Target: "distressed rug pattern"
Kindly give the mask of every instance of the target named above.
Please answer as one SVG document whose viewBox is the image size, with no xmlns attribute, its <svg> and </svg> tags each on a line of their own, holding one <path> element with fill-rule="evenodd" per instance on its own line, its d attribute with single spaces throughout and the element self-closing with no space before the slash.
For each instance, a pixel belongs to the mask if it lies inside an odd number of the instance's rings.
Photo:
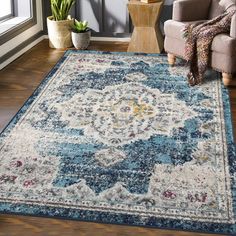
<svg viewBox="0 0 236 236">
<path fill-rule="evenodd" d="M 109 223 L 138 225 L 183 230 L 191 230 L 216 233 L 236 233 L 235 218 L 236 209 L 235 200 L 236 160 L 228 93 L 215 74 L 211 74 L 212 79 L 197 87 L 189 87 L 186 81 L 186 69 L 179 61 L 176 67 L 169 67 L 165 56 L 138 54 L 67 51 L 63 57 L 2 133 L 0 139 L 0 212 L 82 220 Z"/>
</svg>

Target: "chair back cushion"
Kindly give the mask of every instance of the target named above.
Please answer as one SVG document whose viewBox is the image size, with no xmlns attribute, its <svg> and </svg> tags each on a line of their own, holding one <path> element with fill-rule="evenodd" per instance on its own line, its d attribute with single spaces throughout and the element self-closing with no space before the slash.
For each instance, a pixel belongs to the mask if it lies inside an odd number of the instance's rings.
<svg viewBox="0 0 236 236">
<path fill-rule="evenodd" d="M 208 18 L 208 19 L 212 19 L 217 16 L 223 13 L 225 9 L 224 6 L 222 6 L 218 3 L 222 0 L 212 0 L 209 13 Z"/>
</svg>

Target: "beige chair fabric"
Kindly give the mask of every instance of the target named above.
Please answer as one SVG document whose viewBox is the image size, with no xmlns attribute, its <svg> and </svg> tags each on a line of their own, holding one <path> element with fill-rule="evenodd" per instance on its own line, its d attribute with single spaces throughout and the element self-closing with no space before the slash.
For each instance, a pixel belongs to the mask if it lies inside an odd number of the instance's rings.
<svg viewBox="0 0 236 236">
<path fill-rule="evenodd" d="M 235 14 L 232 19 L 231 28 L 230 36 L 233 38 L 236 38 L 236 14 Z"/>
<path fill-rule="evenodd" d="M 173 19 L 166 21 L 164 26 L 165 38 L 165 49 L 167 52 L 180 57 L 184 56 L 185 41 L 183 37 L 183 30 L 186 24 L 193 23 L 197 21 L 203 21 L 213 18 L 227 10 L 231 10 L 236 8 L 236 0 L 175 0 L 173 7 Z M 211 52 L 211 62 L 210 66 L 216 70 L 226 73 L 232 74 L 236 73 L 236 14 L 232 19 L 230 35 L 223 34 L 217 35 L 214 39 L 212 43 Z"/>
<path fill-rule="evenodd" d="M 219 0 L 212 0 L 211 3 L 210 9 L 208 15 L 208 19 L 212 19 L 217 16 L 223 13 L 224 11 L 224 7 L 220 5 L 219 4 Z"/>
</svg>

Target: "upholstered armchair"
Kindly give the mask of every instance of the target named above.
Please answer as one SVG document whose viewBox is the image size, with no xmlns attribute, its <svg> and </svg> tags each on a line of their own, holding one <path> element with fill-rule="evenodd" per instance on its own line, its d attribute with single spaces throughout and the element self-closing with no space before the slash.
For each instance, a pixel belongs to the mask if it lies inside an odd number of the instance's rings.
<svg viewBox="0 0 236 236">
<path fill-rule="evenodd" d="M 186 24 L 198 22 L 203 22 L 207 20 L 211 19 L 221 14 L 225 11 L 230 9 L 236 9 L 236 0 L 176 0 L 173 5 L 173 15 L 172 20 L 166 21 L 164 26 L 165 36 L 165 44 L 164 42 L 165 49 L 168 54 L 168 60 L 170 65 L 174 65 L 176 57 L 184 58 L 185 41 L 183 37 L 183 30 Z M 233 79 L 234 74 L 236 74 L 236 15 L 234 15 L 232 19 L 231 26 L 231 30 L 229 35 L 224 34 L 220 34 L 215 37 L 212 43 L 211 50 L 210 67 L 218 71 L 222 72 L 223 81 L 225 85 L 229 85 L 235 83 Z"/>
</svg>

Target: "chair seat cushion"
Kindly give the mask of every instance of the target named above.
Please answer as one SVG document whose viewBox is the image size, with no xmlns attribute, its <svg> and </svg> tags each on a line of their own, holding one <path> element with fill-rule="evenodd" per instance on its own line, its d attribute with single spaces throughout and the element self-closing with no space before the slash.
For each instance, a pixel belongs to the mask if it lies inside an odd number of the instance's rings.
<svg viewBox="0 0 236 236">
<path fill-rule="evenodd" d="M 167 20 L 164 25 L 164 31 L 166 36 L 174 38 L 181 40 L 181 39 L 184 40 L 183 36 L 183 32 L 184 28 L 187 24 L 200 23 L 205 21 L 196 21 L 186 22 L 182 22 L 171 20 Z"/>
</svg>

